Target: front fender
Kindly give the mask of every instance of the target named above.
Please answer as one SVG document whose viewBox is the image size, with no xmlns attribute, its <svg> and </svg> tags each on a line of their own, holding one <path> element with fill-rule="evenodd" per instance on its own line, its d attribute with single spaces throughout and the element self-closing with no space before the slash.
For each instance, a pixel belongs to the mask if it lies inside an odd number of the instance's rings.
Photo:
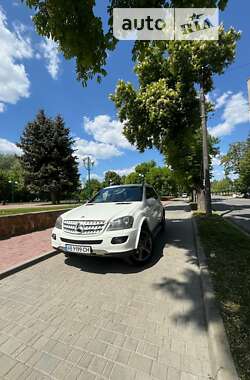
<svg viewBox="0 0 250 380">
<path fill-rule="evenodd" d="M 147 219 L 146 217 L 143 217 L 140 222 L 138 228 L 138 230 L 136 239 L 136 243 L 135 248 L 137 249 L 139 241 L 141 230 L 143 223 L 146 222 L 148 226 Z"/>
</svg>

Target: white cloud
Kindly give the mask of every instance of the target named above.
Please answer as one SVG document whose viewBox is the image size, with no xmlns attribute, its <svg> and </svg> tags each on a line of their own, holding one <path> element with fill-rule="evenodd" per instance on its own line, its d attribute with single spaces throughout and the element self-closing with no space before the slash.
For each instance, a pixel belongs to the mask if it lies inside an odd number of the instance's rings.
<svg viewBox="0 0 250 380">
<path fill-rule="evenodd" d="M 123 125 L 120 121 L 116 120 L 112 120 L 110 116 L 106 115 L 100 115 L 91 120 L 84 116 L 84 129 L 87 133 L 93 137 L 95 141 L 116 146 L 117 147 L 125 149 L 135 149 L 127 140 L 123 134 Z"/>
<path fill-rule="evenodd" d="M 136 166 L 135 165 L 129 168 L 119 169 L 110 169 L 110 170 L 115 172 L 121 176 L 125 175 L 126 176 L 132 172 L 134 171 Z"/>
<path fill-rule="evenodd" d="M 224 168 L 222 164 L 221 166 L 221 161 L 219 153 L 217 156 L 213 157 L 212 158 L 212 174 L 214 179 L 219 180 L 225 177 L 224 170 Z M 222 152 L 221 155 L 223 154 Z"/>
<path fill-rule="evenodd" d="M 229 94 L 226 98 L 224 110 L 222 116 L 222 122 L 216 126 L 209 129 L 209 133 L 214 136 L 219 137 L 231 134 L 237 125 L 244 123 L 249 122 L 249 108 L 247 99 L 244 96 L 242 92 L 234 94 Z M 224 99 L 222 102 L 223 103 Z"/>
<path fill-rule="evenodd" d="M 101 143 L 93 141 L 88 141 L 84 139 L 76 138 L 75 141 L 75 147 L 76 151 L 75 153 L 79 160 L 81 165 L 81 163 L 82 159 L 87 156 L 90 156 L 94 161 L 100 159 L 107 159 L 115 157 L 121 156 L 123 153 L 118 150 L 115 146 L 108 144 Z"/>
<path fill-rule="evenodd" d="M 213 173 L 213 179 L 216 180 L 220 180 L 224 178 L 225 176 L 223 168 L 216 168 L 218 169 L 214 169 L 212 175 Z"/>
<path fill-rule="evenodd" d="M 99 175 L 95 173 L 91 173 L 91 177 L 92 179 L 96 179 L 101 182 L 104 180 L 104 176 L 103 175 Z"/>
<path fill-rule="evenodd" d="M 215 166 L 221 166 L 221 162 L 219 156 L 215 156 L 217 157 L 213 157 L 212 160 L 212 165 Z"/>
<path fill-rule="evenodd" d="M 42 56 L 45 58 L 46 62 L 46 66 L 48 71 L 53 79 L 55 80 L 58 78 L 60 61 L 58 47 L 56 43 L 52 39 L 46 38 L 45 38 L 43 42 L 40 45 L 40 49 Z M 36 56 L 39 57 L 39 55 Z"/>
<path fill-rule="evenodd" d="M 0 6 L 0 50 L 1 54 L 0 67 L 0 103 L 7 103 L 16 104 L 20 98 L 25 97 L 25 98 L 29 97 L 30 82 L 24 66 L 23 64 L 16 62 L 24 59 L 29 59 L 33 57 L 33 52 L 30 39 L 22 35 L 22 31 L 26 28 L 20 24 L 11 31 L 8 28 L 6 15 Z"/>
<path fill-rule="evenodd" d="M 4 103 L 0 103 L 0 113 L 5 111 L 5 107 Z"/>
<path fill-rule="evenodd" d="M 0 153 L 5 154 L 16 154 L 20 156 L 22 154 L 22 150 L 18 147 L 14 143 L 2 138 L 0 138 Z"/>
<path fill-rule="evenodd" d="M 226 102 L 232 93 L 231 91 L 228 91 L 224 93 L 216 99 L 215 104 L 215 110 L 222 108 L 226 103 Z"/>
</svg>

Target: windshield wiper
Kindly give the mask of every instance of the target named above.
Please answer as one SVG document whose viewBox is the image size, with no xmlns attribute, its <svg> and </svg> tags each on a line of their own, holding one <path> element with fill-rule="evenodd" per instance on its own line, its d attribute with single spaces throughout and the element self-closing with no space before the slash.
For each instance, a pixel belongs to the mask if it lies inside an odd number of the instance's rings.
<svg viewBox="0 0 250 380">
<path fill-rule="evenodd" d="M 123 202 L 116 202 L 117 205 L 130 204 L 133 202 L 130 202 L 126 201 L 128 202 L 125 201 Z"/>
</svg>

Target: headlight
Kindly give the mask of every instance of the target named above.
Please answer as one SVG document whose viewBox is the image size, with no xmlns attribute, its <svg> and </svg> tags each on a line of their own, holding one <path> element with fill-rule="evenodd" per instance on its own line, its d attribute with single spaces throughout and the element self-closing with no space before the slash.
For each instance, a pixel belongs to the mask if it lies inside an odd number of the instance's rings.
<svg viewBox="0 0 250 380">
<path fill-rule="evenodd" d="M 55 228 L 60 229 L 62 229 L 62 218 L 63 217 L 59 216 L 56 221 L 55 226 Z"/>
<path fill-rule="evenodd" d="M 113 230 L 117 230 L 128 229 L 132 227 L 133 225 L 134 218 L 131 216 L 127 216 L 119 218 L 118 218 L 111 221 L 108 228 L 109 231 Z"/>
</svg>

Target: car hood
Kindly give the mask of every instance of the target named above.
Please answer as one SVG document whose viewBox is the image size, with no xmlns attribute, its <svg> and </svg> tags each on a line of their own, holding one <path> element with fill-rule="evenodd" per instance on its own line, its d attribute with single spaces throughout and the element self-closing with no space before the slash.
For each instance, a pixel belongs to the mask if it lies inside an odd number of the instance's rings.
<svg viewBox="0 0 250 380">
<path fill-rule="evenodd" d="M 64 220 L 82 220 L 80 219 L 87 220 L 103 220 L 107 221 L 116 218 L 129 215 L 133 215 L 140 206 L 142 202 L 133 202 L 131 203 L 99 203 L 87 204 L 83 205 L 63 214 L 62 216 Z"/>
</svg>

